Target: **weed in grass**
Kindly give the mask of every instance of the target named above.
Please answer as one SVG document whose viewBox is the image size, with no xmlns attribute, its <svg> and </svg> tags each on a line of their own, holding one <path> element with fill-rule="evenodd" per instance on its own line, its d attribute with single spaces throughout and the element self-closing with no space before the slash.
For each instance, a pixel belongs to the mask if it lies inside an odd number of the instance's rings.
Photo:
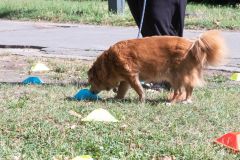
<svg viewBox="0 0 240 160">
<path fill-rule="evenodd" d="M 29 99 L 25 94 L 24 96 L 20 97 L 17 99 L 13 100 L 10 102 L 8 107 L 11 109 L 13 109 L 22 108 L 26 106 L 27 102 Z"/>
<path fill-rule="evenodd" d="M 54 72 L 59 73 L 63 73 L 67 71 L 65 67 L 66 66 L 59 64 L 61 65 L 55 66 L 57 67 L 53 69 Z"/>
</svg>

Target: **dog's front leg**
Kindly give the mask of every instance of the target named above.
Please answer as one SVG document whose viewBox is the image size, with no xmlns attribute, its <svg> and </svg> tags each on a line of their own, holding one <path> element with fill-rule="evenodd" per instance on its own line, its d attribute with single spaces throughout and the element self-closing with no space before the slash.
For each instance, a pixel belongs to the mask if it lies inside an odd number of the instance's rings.
<svg viewBox="0 0 240 160">
<path fill-rule="evenodd" d="M 129 84 L 129 83 L 125 81 L 121 81 L 123 82 L 120 82 L 120 84 L 118 88 L 117 94 L 115 98 L 119 99 L 123 99 L 126 94 L 127 90 L 128 90 L 130 85 Z"/>
<path fill-rule="evenodd" d="M 139 100 L 142 102 L 146 101 L 145 100 L 145 96 L 143 88 L 139 80 L 138 76 L 132 76 L 129 78 L 129 82 L 132 88 L 136 91 L 139 96 Z"/>
</svg>

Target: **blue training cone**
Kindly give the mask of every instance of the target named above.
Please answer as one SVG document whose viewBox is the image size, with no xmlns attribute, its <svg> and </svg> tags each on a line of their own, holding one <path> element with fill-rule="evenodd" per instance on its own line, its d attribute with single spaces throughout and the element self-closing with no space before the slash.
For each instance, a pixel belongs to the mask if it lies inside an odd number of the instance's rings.
<svg viewBox="0 0 240 160">
<path fill-rule="evenodd" d="M 83 89 L 79 91 L 73 98 L 77 100 L 101 100 L 101 99 L 98 95 L 94 94 L 87 89 Z"/>
<path fill-rule="evenodd" d="M 40 78 L 36 76 L 31 76 L 33 77 L 29 77 L 25 79 L 22 83 L 25 84 L 42 84 L 43 82 Z"/>
</svg>

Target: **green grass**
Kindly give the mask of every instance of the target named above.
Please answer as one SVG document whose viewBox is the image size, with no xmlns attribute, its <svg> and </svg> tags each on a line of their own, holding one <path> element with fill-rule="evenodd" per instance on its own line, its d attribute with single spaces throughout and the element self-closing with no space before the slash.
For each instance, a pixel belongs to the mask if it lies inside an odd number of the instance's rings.
<svg viewBox="0 0 240 160">
<path fill-rule="evenodd" d="M 239 103 L 240 84 L 231 82 L 222 74 L 213 74 L 207 77 L 208 84 L 202 88 L 198 88 L 194 90 L 194 103 L 186 105 L 182 104 L 177 104 L 170 106 L 166 106 L 162 100 L 166 97 L 167 92 L 152 92 L 147 89 L 147 100 L 145 104 L 138 103 L 136 93 L 132 90 L 128 93 L 125 101 L 116 101 L 109 99 L 115 95 L 112 91 L 100 93 L 100 96 L 106 100 L 102 101 L 93 102 L 85 101 L 69 101 L 65 96 L 72 96 L 80 89 L 73 85 L 62 86 L 54 85 L 42 85 L 38 86 L 26 85 L 22 85 L 0 84 L 0 159 L 12 159 L 16 158 L 25 160 L 53 159 L 53 157 L 60 157 L 68 159 L 81 155 L 90 155 L 95 159 L 100 159 L 104 160 L 113 159 L 145 159 L 160 158 L 166 156 L 171 156 L 177 159 L 191 160 L 196 159 L 211 159 L 215 160 L 224 159 L 240 159 L 240 154 L 235 154 L 221 146 L 213 143 L 214 139 L 230 131 L 239 131 L 240 110 Z M 100 123 L 82 122 L 80 118 L 71 115 L 68 111 L 74 111 L 84 117 L 97 108 L 104 108 L 111 112 L 120 122 L 114 123 Z M 86 81 L 86 70 L 89 66 L 82 69 L 77 69 L 79 62 L 69 67 L 68 63 L 60 73 L 64 73 L 70 68 L 81 71 L 84 81 Z M 55 63 L 51 62 L 53 67 Z"/>
<path fill-rule="evenodd" d="M 14 19 L 29 20 L 43 20 L 57 22 L 71 22 L 91 24 L 120 25 L 134 25 L 133 21 L 129 11 L 128 10 L 125 14 L 119 15 L 108 13 L 107 1 L 104 2 L 99 0 L 91 1 L 77 1 L 55 0 L 0 0 L 0 18 Z"/>
<path fill-rule="evenodd" d="M 185 21 L 187 29 L 188 28 L 195 29 L 203 28 L 212 29 L 210 28 L 221 29 L 227 29 L 231 30 L 236 29 L 240 30 L 240 6 L 233 7 L 231 6 L 221 6 L 217 5 L 215 6 L 211 5 L 195 4 L 189 4 L 187 8 L 187 12 L 190 15 L 186 17 L 186 21 Z"/>
<path fill-rule="evenodd" d="M 56 22 L 64 22 L 83 23 L 88 24 L 107 25 L 130 26 L 136 25 L 134 21 L 128 7 L 126 2 L 125 10 L 124 14 L 113 14 L 108 12 L 108 8 L 107 1 L 95 0 L 90 1 L 84 0 L 75 1 L 61 0 L 0 0 L 0 18 L 11 19 L 29 20 L 33 20 L 37 21 L 40 20 Z M 240 29 L 240 9 L 239 5 L 234 7 L 228 5 L 224 6 L 215 5 L 217 6 L 199 4 L 189 3 L 187 9 L 188 16 L 186 16 L 186 28 L 191 29 L 201 29 L 205 28 L 210 29 L 214 28 L 227 29 Z"/>
</svg>

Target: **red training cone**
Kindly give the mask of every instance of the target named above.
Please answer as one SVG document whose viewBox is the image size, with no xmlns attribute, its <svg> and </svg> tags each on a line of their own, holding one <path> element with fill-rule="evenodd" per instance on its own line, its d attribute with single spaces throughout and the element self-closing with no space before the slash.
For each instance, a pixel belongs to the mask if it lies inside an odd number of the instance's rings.
<svg viewBox="0 0 240 160">
<path fill-rule="evenodd" d="M 231 132 L 229 133 L 228 133 L 217 139 L 214 141 L 217 143 L 224 145 L 224 146 L 234 150 L 235 151 L 240 151 L 240 132 Z"/>
</svg>

